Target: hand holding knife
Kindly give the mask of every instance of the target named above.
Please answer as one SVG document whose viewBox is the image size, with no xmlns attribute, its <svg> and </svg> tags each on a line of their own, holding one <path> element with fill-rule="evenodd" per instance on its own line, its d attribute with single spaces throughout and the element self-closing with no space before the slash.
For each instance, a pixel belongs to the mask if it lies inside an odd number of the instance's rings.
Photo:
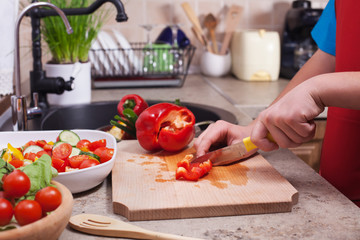
<svg viewBox="0 0 360 240">
<path fill-rule="evenodd" d="M 207 153 L 201 156 L 195 158 L 191 160 L 191 163 L 200 163 L 210 159 L 211 163 L 212 161 L 213 166 L 217 166 L 226 165 L 240 160 L 243 159 L 246 154 L 252 150 L 257 148 L 257 146 L 251 141 L 250 137 L 246 137 L 241 142 L 222 148 Z M 269 134 L 268 133 L 267 137 L 269 140 L 275 142 L 271 135 Z"/>
</svg>

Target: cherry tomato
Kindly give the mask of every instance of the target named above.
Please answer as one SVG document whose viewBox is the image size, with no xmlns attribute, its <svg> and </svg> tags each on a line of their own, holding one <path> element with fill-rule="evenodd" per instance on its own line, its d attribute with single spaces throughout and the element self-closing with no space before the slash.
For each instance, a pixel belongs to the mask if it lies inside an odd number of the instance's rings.
<svg viewBox="0 0 360 240">
<path fill-rule="evenodd" d="M 94 154 L 98 155 L 100 158 L 100 162 L 103 163 L 108 161 L 112 158 L 114 153 L 114 149 L 112 149 L 105 147 L 99 147 L 101 148 L 97 148 L 94 152 Z"/>
<path fill-rule="evenodd" d="M 27 142 L 24 146 L 25 148 L 32 145 L 36 145 L 36 143 L 34 141 L 31 141 Z"/>
<path fill-rule="evenodd" d="M 80 149 L 82 151 L 87 152 L 89 151 L 89 147 L 87 146 L 91 143 L 90 141 L 86 139 L 83 139 L 79 141 L 76 145 L 76 147 Z"/>
<path fill-rule="evenodd" d="M 4 198 L 0 198 L 0 226 L 3 226 L 9 224 L 13 216 L 13 208 L 11 204 L 8 200 Z"/>
<path fill-rule="evenodd" d="M 80 165 L 79 168 L 82 169 L 98 165 L 99 164 L 100 164 L 97 160 L 90 158 L 89 159 L 85 159 Z"/>
<path fill-rule="evenodd" d="M 36 155 L 35 153 L 31 152 L 27 153 L 26 153 L 24 157 L 26 159 L 33 161 L 35 161 Z"/>
<path fill-rule="evenodd" d="M 62 196 L 60 192 L 57 188 L 50 186 L 48 186 L 38 191 L 35 196 L 35 201 L 37 201 L 41 206 L 43 212 L 48 212 L 53 211 L 60 205 L 62 200 Z"/>
<path fill-rule="evenodd" d="M 33 200 L 21 200 L 15 207 L 14 211 L 15 219 L 17 220 L 18 224 L 22 226 L 36 221 L 42 218 L 42 211 L 41 206 L 37 201 Z"/>
<path fill-rule="evenodd" d="M 36 145 L 41 147 L 44 148 L 44 146 L 48 143 L 44 140 L 36 140 L 35 143 Z"/>
<path fill-rule="evenodd" d="M 45 144 L 43 148 L 44 150 L 51 153 L 53 145 L 49 144 Z"/>
<path fill-rule="evenodd" d="M 43 154 L 46 154 L 50 156 L 48 152 L 44 150 L 42 151 L 40 151 L 36 153 L 36 155 L 39 159 Z"/>
<path fill-rule="evenodd" d="M 72 151 L 72 146 L 68 143 L 63 143 L 53 149 L 52 154 L 53 157 L 58 158 L 63 160 L 69 157 Z"/>
<path fill-rule="evenodd" d="M 66 164 L 64 160 L 58 158 L 52 157 L 52 166 L 59 172 L 65 172 L 65 170 Z"/>
<path fill-rule="evenodd" d="M 106 139 L 100 139 L 102 140 L 98 140 L 90 143 L 89 146 L 88 145 L 90 151 L 95 151 L 97 148 L 102 147 L 106 147 Z"/>
<path fill-rule="evenodd" d="M 23 196 L 29 191 L 31 184 L 29 177 L 23 172 L 21 170 L 15 169 L 14 171 L 7 175 L 3 181 L 3 188 L 6 194 L 11 197 L 18 198 Z"/>
<path fill-rule="evenodd" d="M 22 167 L 24 165 L 24 161 L 18 159 L 14 159 L 9 162 L 9 163 L 15 167 L 16 168 Z"/>
<path fill-rule="evenodd" d="M 89 159 L 89 156 L 87 155 L 76 155 L 74 156 L 69 159 L 69 163 L 72 168 L 79 168 L 81 164 L 84 160 Z"/>
</svg>

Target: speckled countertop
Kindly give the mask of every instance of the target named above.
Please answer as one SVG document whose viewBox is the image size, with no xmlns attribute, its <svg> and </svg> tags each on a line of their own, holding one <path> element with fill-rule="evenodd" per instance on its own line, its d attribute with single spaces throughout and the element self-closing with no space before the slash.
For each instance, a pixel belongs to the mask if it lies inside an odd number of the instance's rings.
<svg viewBox="0 0 360 240">
<path fill-rule="evenodd" d="M 285 148 L 271 153 L 260 153 L 299 191 L 299 201 L 293 208 L 291 212 L 285 213 L 237 216 L 170 220 L 138 221 L 132 222 L 132 224 L 151 230 L 198 238 L 226 240 L 235 239 L 360 239 L 360 209 L 340 193 L 300 159 Z M 221 79 L 204 77 L 197 75 L 189 75 L 186 80 L 184 86 L 180 88 L 162 88 L 106 89 L 93 91 L 92 101 L 116 100 L 121 98 L 124 94 L 133 93 L 139 94 L 146 99 L 167 100 L 173 100 L 179 98 L 184 101 L 205 104 L 229 110 L 235 114 L 240 124 L 248 124 L 252 118 L 241 109 L 269 105 L 286 84 L 288 80 L 281 80 L 274 82 L 242 82 L 230 77 Z M 112 205 L 111 174 L 102 184 L 93 189 L 86 192 L 74 195 L 74 202 L 73 215 L 81 213 L 94 213 L 108 216 L 127 221 L 124 217 L 113 213 Z M 102 237 L 87 235 L 73 230 L 67 227 L 60 237 L 61 240 L 74 239 L 101 239 Z"/>
</svg>

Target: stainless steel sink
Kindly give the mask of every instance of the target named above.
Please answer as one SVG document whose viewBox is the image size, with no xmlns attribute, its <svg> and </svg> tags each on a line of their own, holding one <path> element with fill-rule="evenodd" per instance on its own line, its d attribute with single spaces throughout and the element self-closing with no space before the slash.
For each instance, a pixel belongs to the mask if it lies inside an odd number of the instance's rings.
<svg viewBox="0 0 360 240">
<path fill-rule="evenodd" d="M 110 101 L 108 102 L 96 102 L 89 104 L 54 108 L 49 110 L 42 119 L 34 119 L 29 121 L 29 130 L 52 130 L 75 129 L 100 129 L 111 124 L 110 122 L 117 113 L 117 101 Z M 194 114 L 196 118 L 196 122 L 208 121 L 225 120 L 234 123 L 238 123 L 235 115 L 228 111 L 218 108 L 194 103 L 182 102 L 182 104 L 190 109 Z M 161 101 L 155 101 L 147 100 L 148 104 L 152 105 Z M 202 125 L 201 130 L 207 127 Z"/>
</svg>

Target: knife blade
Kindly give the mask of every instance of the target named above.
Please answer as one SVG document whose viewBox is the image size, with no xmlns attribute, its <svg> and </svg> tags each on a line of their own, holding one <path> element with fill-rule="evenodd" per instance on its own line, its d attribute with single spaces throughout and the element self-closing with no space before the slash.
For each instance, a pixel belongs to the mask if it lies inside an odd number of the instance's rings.
<svg viewBox="0 0 360 240">
<path fill-rule="evenodd" d="M 212 162 L 213 166 L 227 165 L 236 161 L 243 159 L 246 154 L 250 151 L 257 148 L 258 147 L 254 144 L 253 144 L 249 137 L 242 139 L 242 142 L 237 143 L 229 146 L 212 151 L 191 160 L 191 163 L 201 163 L 208 160 L 208 159 Z"/>
</svg>

